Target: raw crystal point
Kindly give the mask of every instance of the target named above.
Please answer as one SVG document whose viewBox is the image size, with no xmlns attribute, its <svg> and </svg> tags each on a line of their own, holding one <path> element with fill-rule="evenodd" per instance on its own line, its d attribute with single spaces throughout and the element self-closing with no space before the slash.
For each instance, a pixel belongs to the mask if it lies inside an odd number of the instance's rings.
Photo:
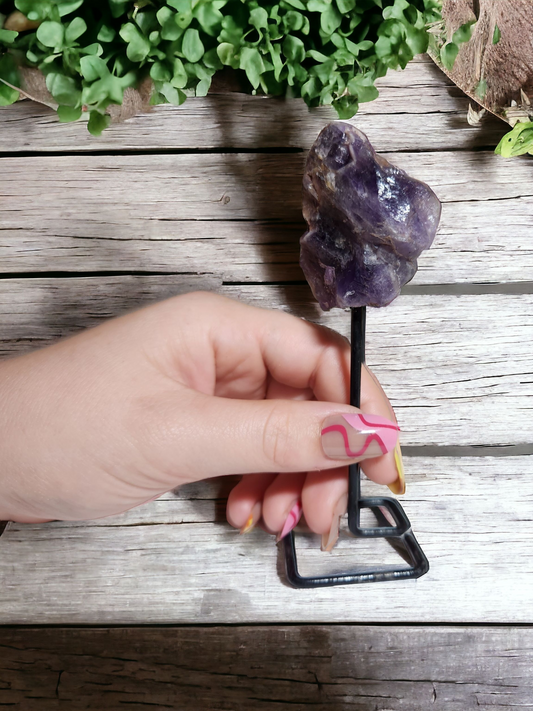
<svg viewBox="0 0 533 711">
<path fill-rule="evenodd" d="M 312 147 L 307 160 L 303 183 L 304 191 L 303 213 L 310 229 L 301 238 L 300 264 L 315 296 L 325 311 L 335 307 L 386 306 L 399 294 L 402 286 L 413 278 L 417 270 L 417 257 L 432 244 L 439 222 L 441 206 L 437 197 L 426 184 L 411 177 L 376 154 L 366 136 L 347 122 L 334 122 L 324 128 Z"/>
</svg>

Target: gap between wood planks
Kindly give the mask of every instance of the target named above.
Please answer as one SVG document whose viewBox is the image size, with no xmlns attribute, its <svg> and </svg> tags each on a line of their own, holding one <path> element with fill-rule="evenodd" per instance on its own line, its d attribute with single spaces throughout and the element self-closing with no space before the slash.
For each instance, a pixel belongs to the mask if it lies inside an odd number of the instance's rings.
<svg viewBox="0 0 533 711">
<path fill-rule="evenodd" d="M 4 158 L 49 157 L 104 156 L 144 156 L 159 155 L 163 156 L 182 155 L 237 154 L 296 154 L 307 153 L 307 149 L 300 147 L 265 147 L 249 148 L 243 147 L 239 148 L 227 147 L 194 148 L 186 149 L 129 149 L 51 150 L 45 152 L 36 150 L 12 151 L 0 150 L 0 159 Z M 464 152 L 473 153 L 492 152 L 494 148 L 494 142 L 487 141 L 486 145 L 482 143 L 472 147 L 457 147 L 451 148 L 447 147 L 421 148 L 410 147 L 402 149 L 390 149 L 378 153 L 401 154 Z"/>
<path fill-rule="evenodd" d="M 523 281 L 525 282 L 501 283 L 496 282 L 486 283 L 427 284 L 408 284 L 402 288 L 402 295 L 471 295 L 494 294 L 533 294 L 533 281 Z M 162 276 L 166 277 L 175 276 L 198 276 L 197 272 L 142 270 L 126 270 L 78 271 L 41 271 L 19 272 L 0 272 L 0 280 L 4 281 L 25 279 L 84 278 L 93 278 L 123 276 Z M 245 281 L 222 280 L 221 286 L 267 286 L 271 285 L 280 286 L 306 286 L 307 282 L 303 280 Z"/>
</svg>

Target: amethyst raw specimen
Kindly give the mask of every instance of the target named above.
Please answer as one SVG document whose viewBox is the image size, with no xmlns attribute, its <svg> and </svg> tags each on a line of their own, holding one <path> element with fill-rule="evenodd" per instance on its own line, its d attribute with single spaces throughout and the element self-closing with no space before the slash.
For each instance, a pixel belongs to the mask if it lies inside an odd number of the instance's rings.
<svg viewBox="0 0 533 711">
<path fill-rule="evenodd" d="M 307 160 L 303 184 L 304 188 L 303 213 L 310 229 L 301 238 L 300 264 L 315 296 L 325 311 L 335 307 L 386 306 L 398 295 L 402 286 L 413 278 L 417 270 L 417 257 L 432 244 L 439 222 L 441 206 L 437 197 L 426 184 L 411 177 L 376 154 L 366 136 L 348 123 L 334 122 L 324 128 L 312 147 Z"/>
</svg>

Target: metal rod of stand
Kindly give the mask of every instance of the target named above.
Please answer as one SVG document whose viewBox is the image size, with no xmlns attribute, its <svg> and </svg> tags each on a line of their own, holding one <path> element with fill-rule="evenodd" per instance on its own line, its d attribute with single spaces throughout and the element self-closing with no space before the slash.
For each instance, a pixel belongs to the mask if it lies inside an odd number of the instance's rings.
<svg viewBox="0 0 533 711">
<path fill-rule="evenodd" d="M 350 383 L 350 405 L 360 408 L 361 386 L 361 373 L 362 365 L 365 361 L 366 307 L 351 308 L 351 360 Z M 360 468 L 358 463 L 349 466 L 348 518 L 350 530 L 360 525 Z"/>
<path fill-rule="evenodd" d="M 299 573 L 294 535 L 292 530 L 283 540 L 287 577 L 290 583 L 296 588 L 315 588 L 333 585 L 356 584 L 421 577 L 429 570 L 429 564 L 411 529 L 411 524 L 399 502 L 387 497 L 369 497 L 361 498 L 360 483 L 360 469 L 358 464 L 349 465 L 348 518 L 349 529 L 355 537 L 378 538 L 392 539 L 394 546 L 404 549 L 411 563 L 410 567 L 378 567 L 374 569 L 350 570 L 344 573 L 309 576 L 303 576 Z M 365 360 L 365 324 L 366 318 L 365 307 L 351 309 L 351 353 L 350 404 L 360 408 L 361 367 Z M 360 507 L 374 510 L 378 519 L 379 526 L 367 528 L 360 527 Z M 382 513 L 385 508 L 397 524 L 391 525 L 388 518 Z"/>
</svg>

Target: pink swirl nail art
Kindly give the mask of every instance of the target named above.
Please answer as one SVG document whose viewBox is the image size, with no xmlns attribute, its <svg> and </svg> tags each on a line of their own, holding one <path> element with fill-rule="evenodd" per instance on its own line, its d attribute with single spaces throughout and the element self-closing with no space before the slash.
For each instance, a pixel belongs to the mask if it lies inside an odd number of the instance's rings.
<svg viewBox="0 0 533 711">
<path fill-rule="evenodd" d="M 384 417 L 359 413 L 350 413 L 339 415 L 332 415 L 324 421 L 321 433 L 323 450 L 326 456 L 335 459 L 348 459 L 369 458 L 379 456 L 394 449 L 398 438 L 399 426 Z"/>
<path fill-rule="evenodd" d="M 283 528 L 276 540 L 278 542 L 288 534 L 292 530 L 293 530 L 298 523 L 302 515 L 303 510 L 301 501 L 297 500 L 291 509 L 284 524 Z"/>
</svg>

